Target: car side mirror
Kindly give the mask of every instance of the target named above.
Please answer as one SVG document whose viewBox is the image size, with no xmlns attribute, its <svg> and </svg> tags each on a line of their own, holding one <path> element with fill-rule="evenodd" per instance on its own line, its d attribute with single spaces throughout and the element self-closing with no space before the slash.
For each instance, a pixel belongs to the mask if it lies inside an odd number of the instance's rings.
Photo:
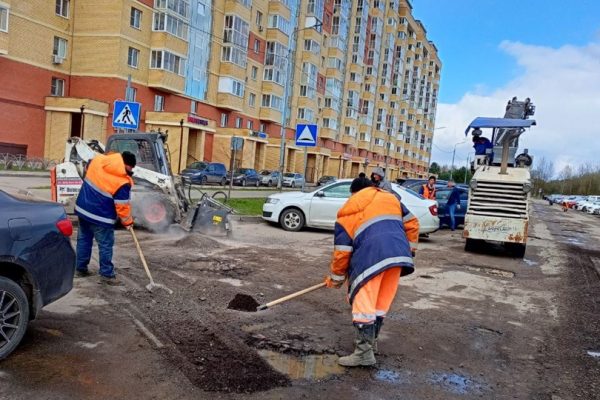
<svg viewBox="0 0 600 400">
<path fill-rule="evenodd" d="M 325 197 L 325 192 L 323 191 L 319 191 L 316 193 L 316 197 Z"/>
</svg>

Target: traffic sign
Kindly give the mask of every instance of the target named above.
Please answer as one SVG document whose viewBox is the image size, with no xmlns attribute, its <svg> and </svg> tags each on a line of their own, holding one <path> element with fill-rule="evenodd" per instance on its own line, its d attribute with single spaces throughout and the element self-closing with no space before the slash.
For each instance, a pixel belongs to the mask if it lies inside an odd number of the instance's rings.
<svg viewBox="0 0 600 400">
<path fill-rule="evenodd" d="M 242 150 L 244 142 L 244 141 L 242 137 L 238 137 L 234 136 L 231 139 L 231 150 L 239 151 Z"/>
<path fill-rule="evenodd" d="M 114 101 L 113 116 L 112 126 L 115 128 L 132 129 L 137 130 L 139 126 L 139 122 L 140 112 L 141 107 L 140 103 L 135 102 L 121 101 Z"/>
<path fill-rule="evenodd" d="M 311 147 L 315 147 L 317 144 L 317 125 L 302 124 L 298 124 L 296 128 L 296 146 Z"/>
</svg>

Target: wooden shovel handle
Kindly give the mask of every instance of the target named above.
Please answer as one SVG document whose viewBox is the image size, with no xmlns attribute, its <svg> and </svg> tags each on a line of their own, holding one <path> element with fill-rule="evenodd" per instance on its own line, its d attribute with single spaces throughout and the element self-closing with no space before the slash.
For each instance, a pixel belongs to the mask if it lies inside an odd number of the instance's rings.
<svg viewBox="0 0 600 400">
<path fill-rule="evenodd" d="M 308 293 L 326 286 L 326 282 L 322 282 L 318 284 L 299 291 L 288 295 L 270 302 L 265 304 L 263 308 L 267 308 L 281 303 L 292 299 L 302 295 Z"/>
<path fill-rule="evenodd" d="M 136 235 L 132 226 L 131 228 L 130 226 L 129 230 L 134 240 L 140 259 L 147 274 L 147 275 L 150 280 L 151 284 L 154 284 L 154 282 L 149 269 L 147 263 Z"/>
</svg>

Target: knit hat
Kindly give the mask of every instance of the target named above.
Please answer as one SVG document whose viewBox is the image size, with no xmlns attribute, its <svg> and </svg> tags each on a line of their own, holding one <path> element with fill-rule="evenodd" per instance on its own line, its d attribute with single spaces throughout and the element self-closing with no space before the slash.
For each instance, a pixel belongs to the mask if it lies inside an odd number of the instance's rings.
<svg viewBox="0 0 600 400">
<path fill-rule="evenodd" d="M 128 151 L 124 151 L 122 154 L 122 157 L 125 165 L 129 166 L 133 169 L 136 165 L 136 158 L 134 154 Z"/>
</svg>

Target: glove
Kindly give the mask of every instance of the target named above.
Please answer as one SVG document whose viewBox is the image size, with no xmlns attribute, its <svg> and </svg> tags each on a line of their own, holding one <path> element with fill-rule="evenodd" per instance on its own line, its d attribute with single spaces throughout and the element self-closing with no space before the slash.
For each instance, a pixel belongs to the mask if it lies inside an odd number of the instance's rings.
<svg viewBox="0 0 600 400">
<path fill-rule="evenodd" d="M 325 279 L 326 287 L 330 288 L 334 288 L 338 289 L 341 288 L 345 281 L 345 279 L 343 280 L 336 280 L 331 277 L 332 276 L 327 276 Z"/>
</svg>

